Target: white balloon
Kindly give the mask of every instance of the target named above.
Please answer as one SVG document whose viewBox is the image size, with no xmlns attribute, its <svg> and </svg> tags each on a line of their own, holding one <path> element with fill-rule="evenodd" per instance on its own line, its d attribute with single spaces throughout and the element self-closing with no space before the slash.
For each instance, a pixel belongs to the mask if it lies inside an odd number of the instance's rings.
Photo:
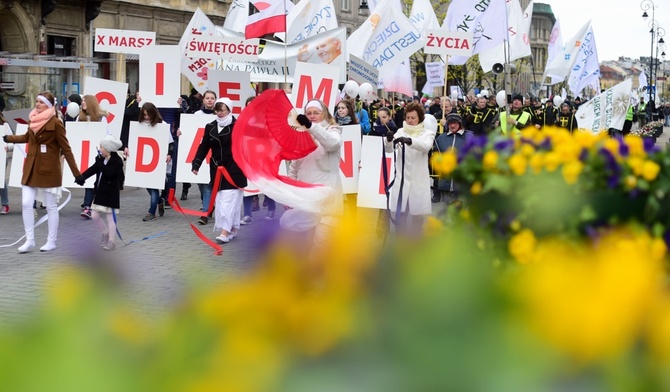
<svg viewBox="0 0 670 392">
<path fill-rule="evenodd" d="M 564 101 L 562 97 L 557 95 L 558 96 L 554 96 L 553 101 L 554 105 L 557 107 L 561 105 Z"/>
<path fill-rule="evenodd" d="M 359 93 L 359 86 L 357 82 L 353 80 L 348 80 L 345 84 L 343 88 L 344 93 L 348 96 L 352 98 L 355 98 Z"/>
<path fill-rule="evenodd" d="M 505 90 L 500 90 L 496 95 L 496 102 L 500 108 L 506 106 L 506 94 Z"/>
<path fill-rule="evenodd" d="M 433 115 L 429 114 L 425 114 L 424 119 L 424 125 L 425 129 L 430 130 L 436 132 L 438 128 L 437 120 Z"/>
<path fill-rule="evenodd" d="M 80 111 L 80 109 L 79 105 L 75 102 L 69 102 L 67 106 L 66 112 L 70 117 L 74 118 L 78 116 Z"/>
<path fill-rule="evenodd" d="M 484 89 L 482 90 L 481 91 L 481 96 L 488 98 L 489 94 L 490 94 L 488 90 Z"/>
<path fill-rule="evenodd" d="M 369 83 L 364 83 L 359 86 L 359 90 L 358 92 L 361 99 L 366 101 L 373 100 L 374 98 L 374 90 L 371 84 Z"/>
</svg>

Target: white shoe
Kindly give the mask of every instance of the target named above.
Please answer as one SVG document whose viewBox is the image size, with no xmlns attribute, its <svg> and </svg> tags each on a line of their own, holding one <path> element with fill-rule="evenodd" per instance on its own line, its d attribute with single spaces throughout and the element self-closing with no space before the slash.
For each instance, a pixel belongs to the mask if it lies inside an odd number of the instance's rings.
<svg viewBox="0 0 670 392">
<path fill-rule="evenodd" d="M 221 235 L 214 238 L 218 241 L 224 243 L 228 243 L 230 241 L 230 237 L 224 236 L 225 235 Z"/>
<path fill-rule="evenodd" d="M 21 253 L 25 253 L 30 251 L 34 249 L 35 246 L 35 242 L 33 241 L 26 241 L 22 246 L 18 248 L 18 252 Z"/>
<path fill-rule="evenodd" d="M 251 224 L 253 220 L 251 216 L 245 216 L 241 219 L 240 224 L 242 225 L 246 225 Z"/>
<path fill-rule="evenodd" d="M 228 237 L 229 240 L 231 240 L 236 237 L 237 233 L 235 232 L 229 232 Z"/>
<path fill-rule="evenodd" d="M 52 251 L 56 249 L 56 245 L 53 243 L 48 242 L 40 248 L 40 251 L 45 252 Z"/>
</svg>

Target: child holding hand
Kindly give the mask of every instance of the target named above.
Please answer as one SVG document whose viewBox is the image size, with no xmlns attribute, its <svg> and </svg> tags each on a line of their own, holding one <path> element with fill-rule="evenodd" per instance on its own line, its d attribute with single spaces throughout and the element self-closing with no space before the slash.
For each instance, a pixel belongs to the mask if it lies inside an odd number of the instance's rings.
<svg viewBox="0 0 670 392">
<path fill-rule="evenodd" d="M 103 250 L 115 250 L 115 244 L 116 226 L 113 213 L 118 214 L 120 206 L 120 190 L 124 175 L 123 172 L 123 162 L 120 156 L 115 152 L 122 147 L 122 142 L 118 139 L 110 135 L 106 135 L 100 142 L 99 154 L 96 158 L 94 163 L 83 173 L 74 179 L 76 183 L 83 186 L 86 179 L 96 174 L 96 179 L 94 187 L 94 195 L 91 210 L 92 218 L 102 231 L 102 236 L 101 245 Z M 102 219 L 100 213 L 106 213 L 106 226 Z"/>
</svg>

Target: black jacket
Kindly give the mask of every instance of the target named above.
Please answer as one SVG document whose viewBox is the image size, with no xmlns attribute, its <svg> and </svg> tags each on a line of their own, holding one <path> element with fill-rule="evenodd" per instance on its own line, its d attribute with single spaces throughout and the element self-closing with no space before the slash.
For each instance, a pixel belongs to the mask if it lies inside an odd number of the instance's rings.
<svg viewBox="0 0 670 392">
<path fill-rule="evenodd" d="M 93 203 L 98 205 L 117 209 L 120 208 L 120 189 L 124 179 L 123 168 L 123 159 L 115 152 L 111 152 L 109 160 L 105 166 L 104 159 L 101 155 L 96 156 L 95 163 L 81 174 L 86 179 L 96 174 L 96 180 L 94 188 L 94 196 Z"/>
<path fill-rule="evenodd" d="M 216 175 L 217 167 L 221 166 L 225 167 L 234 183 L 230 183 L 223 177 L 220 182 L 219 189 L 214 191 L 222 190 L 243 188 L 247 186 L 247 180 L 244 174 L 233 158 L 232 149 L 232 133 L 236 122 L 233 117 L 232 123 L 224 128 L 218 134 L 218 125 L 216 120 L 206 125 L 203 137 L 192 163 L 192 170 L 198 170 L 210 149 L 212 153 L 210 163 L 210 185 L 214 186 L 214 180 Z"/>
</svg>

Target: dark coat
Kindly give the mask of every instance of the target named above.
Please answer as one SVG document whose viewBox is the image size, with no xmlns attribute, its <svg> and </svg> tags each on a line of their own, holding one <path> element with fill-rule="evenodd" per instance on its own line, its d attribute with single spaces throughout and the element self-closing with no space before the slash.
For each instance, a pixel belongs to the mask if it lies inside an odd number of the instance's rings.
<svg viewBox="0 0 670 392">
<path fill-rule="evenodd" d="M 233 158 L 232 149 L 232 133 L 236 122 L 234 117 L 232 123 L 224 128 L 218 134 L 218 129 L 217 120 L 206 125 L 203 137 L 192 163 L 192 170 L 198 170 L 210 150 L 211 150 L 210 170 L 210 185 L 213 186 L 217 168 L 219 166 L 225 167 L 235 184 L 230 183 L 223 177 L 220 182 L 218 190 L 235 189 L 247 187 L 247 180 L 244 174 Z"/>
<path fill-rule="evenodd" d="M 57 116 L 53 116 L 37 133 L 29 129 L 24 135 L 7 135 L 7 143 L 27 143 L 27 154 L 23 168 L 22 185 L 44 188 L 60 187 L 62 183 L 61 153 L 64 156 L 72 173 L 75 177 L 81 175 L 67 139 L 64 126 Z"/>
<path fill-rule="evenodd" d="M 111 152 L 109 160 L 105 166 L 104 159 L 101 155 L 97 156 L 94 164 L 85 171 L 82 175 L 85 179 L 90 177 L 96 174 L 96 180 L 94 190 L 94 196 L 93 203 L 98 205 L 117 209 L 120 208 L 120 189 L 124 178 L 123 169 L 123 159 L 115 152 Z"/>
</svg>

